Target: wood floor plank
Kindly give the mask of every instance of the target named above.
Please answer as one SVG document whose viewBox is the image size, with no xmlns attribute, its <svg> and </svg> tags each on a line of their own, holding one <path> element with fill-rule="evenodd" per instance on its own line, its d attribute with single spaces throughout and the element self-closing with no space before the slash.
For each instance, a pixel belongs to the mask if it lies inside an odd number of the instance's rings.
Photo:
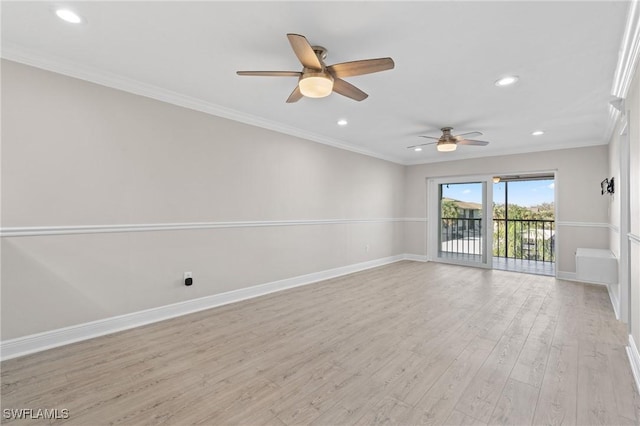
<svg viewBox="0 0 640 426">
<path fill-rule="evenodd" d="M 613 425 L 619 422 L 616 402 L 613 388 L 612 377 L 609 370 L 607 348 L 603 344 L 586 340 L 579 340 L 578 372 L 577 415 L 577 423 L 581 425 Z"/>
<path fill-rule="evenodd" d="M 349 422 L 345 423 L 323 423 L 326 424 L 353 424 L 357 426 L 380 425 L 390 425 L 402 424 L 401 419 L 405 418 L 407 414 L 413 410 L 413 407 L 395 399 L 390 397 L 385 397 L 377 404 L 365 413 L 359 420 L 354 423 Z"/>
<path fill-rule="evenodd" d="M 456 410 L 453 410 L 451 414 L 444 423 L 446 425 L 471 426 L 486 426 L 487 424 L 482 422 Z"/>
<path fill-rule="evenodd" d="M 622 417 L 636 424 L 640 424 L 640 394 L 633 384 L 627 379 L 633 375 L 630 367 L 625 349 L 618 347 L 608 347 L 608 363 L 612 377 L 613 391 L 615 395 L 618 413 Z"/>
<path fill-rule="evenodd" d="M 475 338 L 451 364 L 415 406 L 415 410 L 407 415 L 402 421 L 405 424 L 422 424 L 435 425 L 442 424 L 451 414 L 455 407 L 456 403 L 466 388 L 495 346 L 494 342 L 480 338 Z"/>
<path fill-rule="evenodd" d="M 544 296 L 532 294 L 527 299 L 513 319 L 509 324 L 502 337 L 478 373 L 473 379 L 456 405 L 457 410 L 481 421 L 488 422 L 523 347 L 544 300 Z"/>
<path fill-rule="evenodd" d="M 539 395 L 533 424 L 566 425 L 577 425 L 576 411 L 578 378 L 578 340 L 570 341 L 556 341 L 551 348 Z"/>
<path fill-rule="evenodd" d="M 539 339 L 530 335 L 526 341 L 511 372 L 510 377 L 521 382 L 526 383 L 538 388 L 541 386 L 551 347 L 551 338 L 547 341 Z"/>
<path fill-rule="evenodd" d="M 70 418 L 50 422 L 74 425 L 130 424 L 321 425 L 370 424 L 638 424 L 640 400 L 634 386 L 624 348 L 627 340 L 625 327 L 614 318 L 606 288 L 530 275 L 441 264 L 404 261 L 273 294 L 2 362 L 0 371 L 1 409 L 30 408 L 69 409 Z M 3 419 L 3 424 L 44 424 L 37 422 Z"/>
<path fill-rule="evenodd" d="M 489 355 L 477 373 L 470 382 L 454 408 L 459 411 L 484 422 L 488 422 L 495 407 L 523 346 L 524 342 L 519 335 L 513 337 L 504 335 Z"/>
<path fill-rule="evenodd" d="M 488 423 L 492 425 L 527 425 L 532 423 L 534 416 L 538 394 L 538 389 L 530 385 L 513 379 L 509 379 L 503 391 Z"/>
</svg>

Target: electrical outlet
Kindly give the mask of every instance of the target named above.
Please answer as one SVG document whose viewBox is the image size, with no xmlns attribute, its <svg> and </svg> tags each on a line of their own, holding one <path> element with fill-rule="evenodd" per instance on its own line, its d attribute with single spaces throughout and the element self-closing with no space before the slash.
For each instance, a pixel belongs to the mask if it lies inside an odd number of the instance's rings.
<svg viewBox="0 0 640 426">
<path fill-rule="evenodd" d="M 193 283 L 192 272 L 185 272 L 184 275 L 184 282 L 185 286 L 191 286 Z"/>
<path fill-rule="evenodd" d="M 370 245 L 368 244 L 366 245 L 365 246 L 365 252 L 366 252 L 368 253 L 370 249 Z"/>
</svg>

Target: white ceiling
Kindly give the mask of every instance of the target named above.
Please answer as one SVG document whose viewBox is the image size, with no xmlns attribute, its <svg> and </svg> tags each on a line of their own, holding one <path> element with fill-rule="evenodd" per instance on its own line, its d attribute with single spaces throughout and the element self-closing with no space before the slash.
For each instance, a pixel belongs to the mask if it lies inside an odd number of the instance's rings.
<svg viewBox="0 0 640 426">
<path fill-rule="evenodd" d="M 605 144 L 610 121 L 610 95 L 629 2 L 616 1 L 524 2 L 519 1 L 377 2 L 181 2 L 72 2 L 65 4 L 87 19 L 79 27 L 60 21 L 53 12 L 53 2 L 2 2 L 2 56 L 8 58 L 146 94 L 254 124 L 406 164 L 411 164 L 561 148 Z M 292 105 L 284 102 L 297 83 L 295 78 L 237 77 L 235 70 L 302 70 L 286 39 L 286 33 L 298 33 L 329 50 L 326 64 L 389 56 L 395 60 L 395 70 L 345 79 L 370 94 L 362 103 L 335 94 L 323 99 L 304 99 Z M 440 126 L 454 126 L 454 134 L 479 130 L 490 143 L 488 147 L 460 146 L 455 153 L 438 153 L 433 145 L 418 153 L 405 147 L 426 142 L 420 135 L 438 135 Z M 499 89 L 493 81 L 509 73 L 521 77 L 516 85 Z M 345 117 L 350 125 L 340 128 L 335 122 Z M 530 133 L 541 128 L 547 133 L 536 138 Z"/>
</svg>

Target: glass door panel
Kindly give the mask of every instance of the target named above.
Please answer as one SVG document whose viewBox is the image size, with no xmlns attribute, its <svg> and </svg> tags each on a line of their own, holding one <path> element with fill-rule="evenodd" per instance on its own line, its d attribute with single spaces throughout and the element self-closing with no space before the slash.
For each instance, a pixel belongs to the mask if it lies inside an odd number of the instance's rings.
<svg viewBox="0 0 640 426">
<path fill-rule="evenodd" d="M 428 212 L 429 218 L 427 245 L 428 259 L 435 261 L 491 268 L 491 250 L 486 249 L 492 247 L 492 234 L 488 232 L 487 224 L 492 222 L 492 213 L 487 201 L 492 195 L 491 177 L 485 176 L 478 177 L 440 178 L 429 180 Z"/>
<path fill-rule="evenodd" d="M 484 235 L 485 222 L 483 213 L 485 209 L 484 200 L 484 184 L 480 182 L 465 182 L 461 183 L 438 183 L 439 195 L 439 248 L 438 258 L 459 263 L 476 263 L 480 264 L 484 263 L 486 245 Z"/>
</svg>

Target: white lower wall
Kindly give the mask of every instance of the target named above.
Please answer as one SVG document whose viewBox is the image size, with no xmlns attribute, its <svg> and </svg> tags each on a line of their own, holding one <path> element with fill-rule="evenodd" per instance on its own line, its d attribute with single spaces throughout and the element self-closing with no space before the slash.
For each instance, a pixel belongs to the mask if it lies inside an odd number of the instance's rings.
<svg viewBox="0 0 640 426">
<path fill-rule="evenodd" d="M 330 224 L 172 231 L 162 231 L 29 237 L 8 237 L 2 239 L 2 314 L 3 340 L 192 299 L 236 290 L 260 284 L 401 254 L 402 222 L 391 222 Z M 194 284 L 187 288 L 183 283 L 184 271 L 194 272 Z"/>
<path fill-rule="evenodd" d="M 24 336 L 0 342 L 0 359 L 4 360 L 80 341 L 85 340 L 199 311 L 264 295 L 279 291 L 333 278 L 399 261 L 403 259 L 416 260 L 413 255 L 398 255 L 354 264 L 258 285 L 230 291 L 219 294 L 192 299 L 139 311 L 56 329 Z"/>
</svg>

